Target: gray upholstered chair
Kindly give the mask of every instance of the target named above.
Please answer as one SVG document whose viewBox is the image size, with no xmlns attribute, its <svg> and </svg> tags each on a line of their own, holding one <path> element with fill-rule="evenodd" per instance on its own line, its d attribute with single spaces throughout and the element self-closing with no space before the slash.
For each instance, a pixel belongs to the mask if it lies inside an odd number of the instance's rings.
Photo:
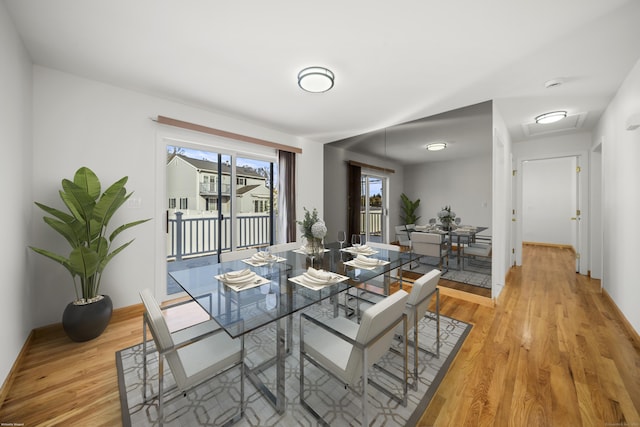
<svg viewBox="0 0 640 427">
<path fill-rule="evenodd" d="M 220 262 L 226 262 L 244 259 L 248 258 L 252 256 L 257 253 L 257 248 L 247 248 L 249 249 L 244 249 L 228 252 L 220 252 Z"/>
<path fill-rule="evenodd" d="M 438 266 L 441 270 L 443 267 L 443 261 L 446 257 L 446 267 L 448 270 L 449 260 L 449 247 L 446 241 L 443 237 L 444 235 L 438 233 L 418 232 L 411 233 L 412 247 L 413 254 L 417 255 L 418 257 L 425 256 L 434 257 L 439 260 Z"/>
<path fill-rule="evenodd" d="M 145 344 L 144 355 L 144 391 L 147 387 L 146 382 L 147 377 L 146 330 L 148 326 L 155 344 L 158 355 L 158 418 L 161 426 L 164 418 L 165 393 L 164 386 L 164 360 L 166 359 L 179 391 L 184 392 L 236 366 L 240 367 L 240 407 L 238 412 L 224 424 L 230 425 L 238 421 L 244 415 L 244 339 L 232 339 L 220 328 L 213 329 L 213 325 L 206 325 L 210 322 L 201 323 L 194 328 L 188 328 L 177 332 L 171 333 L 163 316 L 161 308 L 149 290 L 145 289 L 139 293 L 145 307 L 144 320 L 144 340 Z M 169 400 L 182 396 L 181 392 Z M 204 329 L 208 326 L 212 327 L 208 332 Z"/>
<path fill-rule="evenodd" d="M 367 309 L 363 314 L 361 323 L 357 324 L 343 317 L 338 317 L 327 320 L 316 319 L 304 313 L 301 314 L 300 337 L 300 403 L 323 423 L 328 425 L 314 409 L 307 402 L 307 395 L 311 392 L 304 389 L 305 375 L 305 361 L 307 361 L 335 378 L 348 388 L 360 395 L 362 402 L 361 424 L 368 427 L 368 385 L 370 384 L 406 406 L 407 398 L 407 366 L 406 315 L 404 311 L 408 295 L 405 291 L 400 290 Z M 389 351 L 396 328 L 402 323 L 405 338 L 403 363 L 404 377 L 402 383 L 403 393 L 400 397 L 369 379 L 368 370 Z M 357 387 L 361 379 L 362 389 L 358 392 Z"/>
</svg>

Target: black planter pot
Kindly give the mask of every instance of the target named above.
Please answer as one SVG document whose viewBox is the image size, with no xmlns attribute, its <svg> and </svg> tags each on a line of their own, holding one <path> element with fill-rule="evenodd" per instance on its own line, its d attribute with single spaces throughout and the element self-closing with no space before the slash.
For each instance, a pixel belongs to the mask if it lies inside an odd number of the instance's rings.
<svg viewBox="0 0 640 427">
<path fill-rule="evenodd" d="M 62 321 L 64 330 L 72 341 L 81 342 L 90 340 L 99 336 L 106 328 L 111 318 L 113 309 L 112 302 L 109 296 L 105 295 L 101 300 L 91 303 L 83 305 L 68 304 L 64 311 Z"/>
</svg>

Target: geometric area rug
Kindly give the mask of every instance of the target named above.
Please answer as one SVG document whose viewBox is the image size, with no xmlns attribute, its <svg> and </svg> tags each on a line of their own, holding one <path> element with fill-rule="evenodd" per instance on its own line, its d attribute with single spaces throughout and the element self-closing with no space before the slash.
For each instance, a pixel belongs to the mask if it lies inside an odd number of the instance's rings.
<svg viewBox="0 0 640 427">
<path fill-rule="evenodd" d="M 402 406 L 373 387 L 368 387 L 369 419 L 372 426 L 413 426 L 417 424 L 471 329 L 471 325 L 441 315 L 441 336 L 440 357 L 420 351 L 417 391 L 409 387 L 407 406 Z M 178 392 L 174 389 L 165 396 L 165 426 L 217 426 L 225 422 L 238 409 L 240 368 L 234 368 L 168 402 Z M 316 426 L 318 421 L 301 406 L 299 399 L 299 313 L 293 321 L 293 347 L 285 361 L 285 413 L 279 414 L 245 376 L 245 413 L 235 426 Z M 157 399 L 144 402 L 142 395 L 142 343 L 116 352 L 116 360 L 123 426 L 158 426 Z M 305 368 L 305 394 L 312 406 L 332 426 L 360 425 L 360 398 L 350 390 L 346 390 L 334 379 L 307 362 Z M 245 362 L 250 368 L 275 354 L 275 330 L 273 324 L 252 332 L 245 337 Z M 430 312 L 419 323 L 419 346 L 435 352 L 435 320 Z M 157 353 L 153 352 L 153 340 L 147 343 L 148 367 L 147 398 L 157 392 L 158 376 Z M 401 357 L 389 352 L 378 364 L 391 372 L 401 366 Z M 332 316 L 332 305 L 325 303 L 310 307 L 304 310 L 319 318 Z M 275 390 L 275 366 L 258 375 L 271 389 Z M 369 376 L 391 388 L 396 386 L 374 367 L 369 370 Z M 175 384 L 167 363 L 165 363 L 165 393 Z M 409 346 L 408 368 L 411 375 L 413 371 L 413 352 Z M 401 343 L 393 343 L 400 349 Z"/>
</svg>

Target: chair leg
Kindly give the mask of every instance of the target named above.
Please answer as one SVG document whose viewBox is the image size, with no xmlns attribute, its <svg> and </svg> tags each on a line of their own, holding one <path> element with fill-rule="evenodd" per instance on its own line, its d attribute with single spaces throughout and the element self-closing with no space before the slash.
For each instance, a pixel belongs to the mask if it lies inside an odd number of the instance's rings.
<svg viewBox="0 0 640 427">
<path fill-rule="evenodd" d="M 363 369 L 362 380 L 363 384 L 362 389 L 362 427 L 369 427 L 367 412 L 367 401 L 368 393 L 367 388 L 368 380 L 367 367 L 368 363 L 367 350 L 366 347 L 363 351 Z"/>
<path fill-rule="evenodd" d="M 146 313 L 143 316 L 143 401 L 147 402 L 146 401 L 147 395 L 147 350 L 146 346 L 147 338 L 147 334 Z"/>
<path fill-rule="evenodd" d="M 158 416 L 159 426 L 163 426 L 164 416 L 163 410 L 164 405 L 163 392 L 163 356 L 159 354 L 158 356 L 159 370 L 158 398 Z"/>
<path fill-rule="evenodd" d="M 437 336 L 436 338 L 437 354 L 438 359 L 440 356 L 440 303 L 439 288 L 436 288 L 436 308 Z"/>
</svg>

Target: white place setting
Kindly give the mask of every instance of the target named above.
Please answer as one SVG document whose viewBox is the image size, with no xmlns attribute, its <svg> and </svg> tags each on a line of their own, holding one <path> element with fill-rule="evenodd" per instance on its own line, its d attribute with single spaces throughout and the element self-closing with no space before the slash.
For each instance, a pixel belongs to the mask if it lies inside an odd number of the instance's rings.
<svg viewBox="0 0 640 427">
<path fill-rule="evenodd" d="M 245 263 L 255 267 L 259 267 L 267 265 L 281 262 L 286 260 L 286 258 L 278 257 L 278 256 L 266 251 L 261 251 L 254 254 L 251 257 L 241 260 Z"/>
<path fill-rule="evenodd" d="M 376 254 L 379 252 L 378 251 L 367 245 L 361 245 L 359 246 L 352 246 L 345 248 L 341 249 L 342 251 L 358 255 L 358 254 L 365 255 L 371 255 Z"/>
<path fill-rule="evenodd" d="M 264 284 L 270 283 L 270 280 L 262 277 L 247 268 L 242 270 L 228 272 L 214 276 L 216 279 L 222 282 L 230 288 L 236 291 L 238 291 L 260 286 Z"/>
<path fill-rule="evenodd" d="M 348 279 L 348 277 L 339 274 L 313 268 L 314 267 L 309 267 L 307 271 L 300 275 L 288 279 L 295 283 L 314 290 L 318 290 L 323 288 L 326 286 L 342 282 Z"/>
<path fill-rule="evenodd" d="M 389 261 L 374 258 L 370 258 L 361 254 L 360 253 L 357 257 L 351 260 L 344 263 L 346 265 L 357 268 L 371 270 L 381 266 L 389 264 Z"/>
</svg>

